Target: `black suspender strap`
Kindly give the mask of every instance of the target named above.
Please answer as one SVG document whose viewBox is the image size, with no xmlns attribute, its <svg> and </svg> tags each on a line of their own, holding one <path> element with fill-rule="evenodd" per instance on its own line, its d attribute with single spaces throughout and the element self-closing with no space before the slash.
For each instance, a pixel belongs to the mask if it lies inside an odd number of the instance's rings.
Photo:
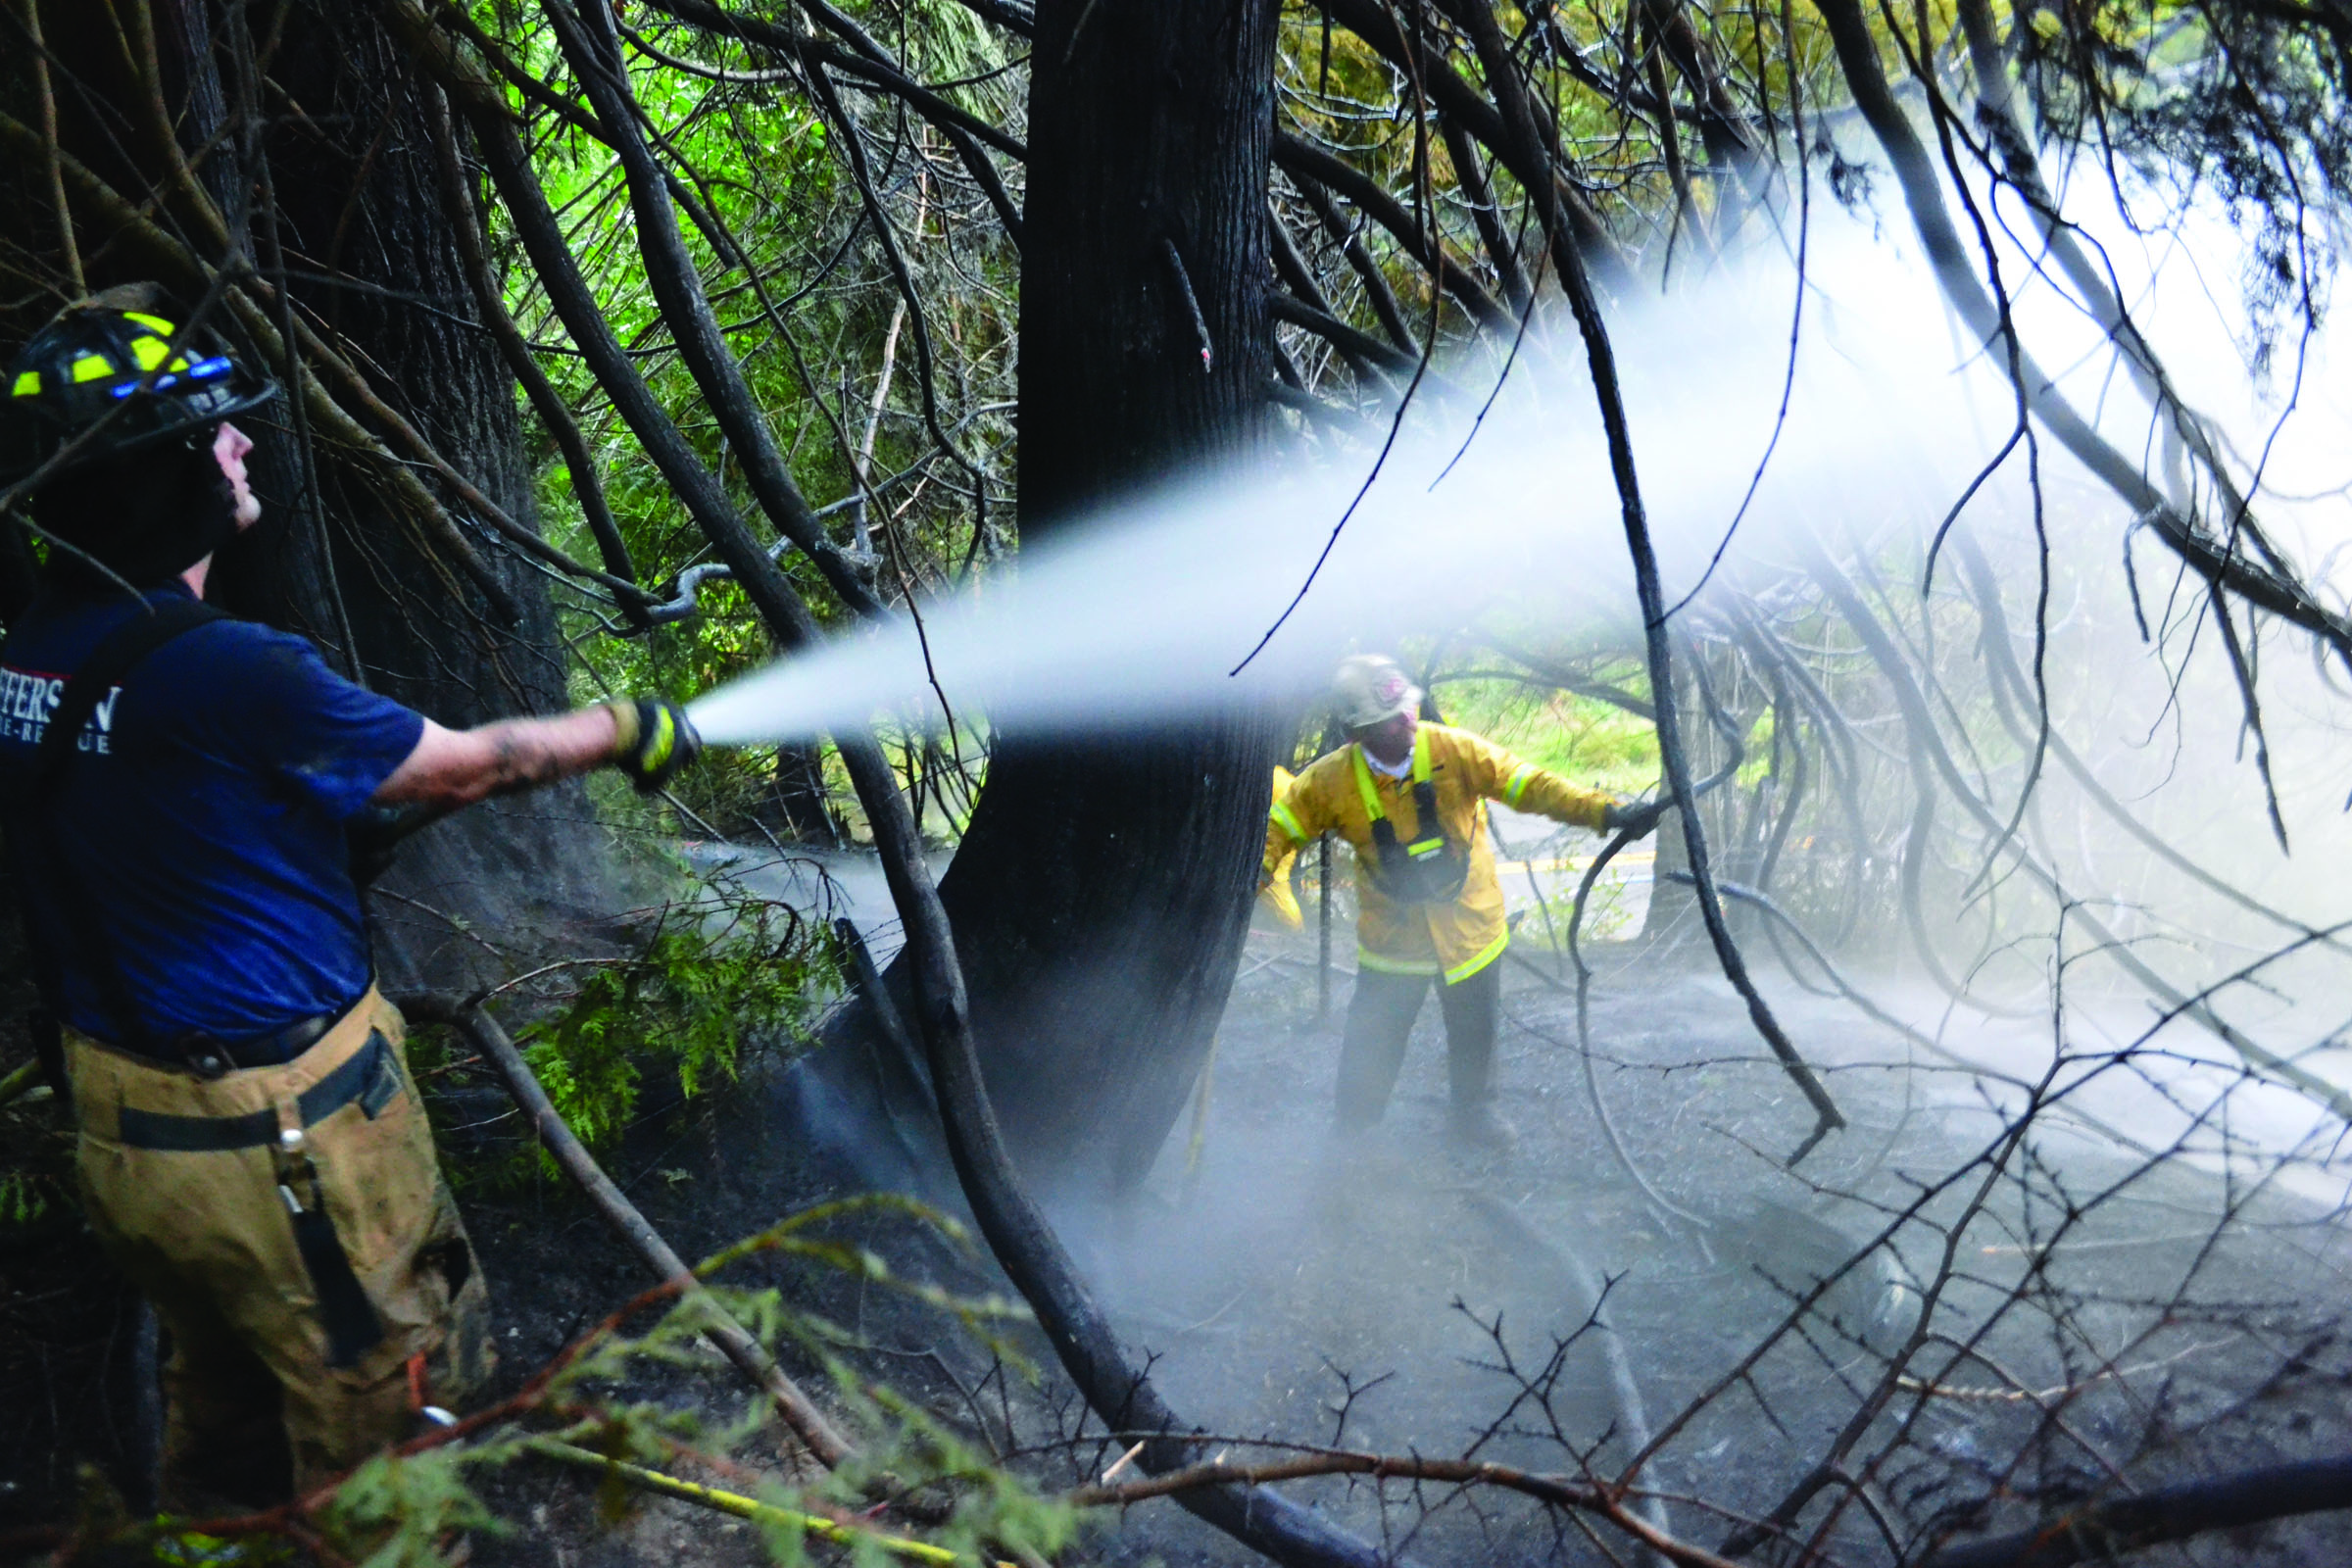
<svg viewBox="0 0 2352 1568">
<path fill-rule="evenodd" d="M 37 824 L 50 808 L 78 751 L 83 730 L 109 692 L 122 683 L 141 662 L 166 644 L 205 623 L 229 617 L 198 600 L 173 597 L 149 606 L 104 636 L 68 681 L 38 744 L 29 771 L 19 790 L 20 823 L 40 846 L 32 857 L 46 861 L 45 872 L 58 896 L 75 946 L 98 985 L 102 1002 L 117 1029 L 117 1043 L 149 1055 L 163 1056 L 137 1013 L 122 973 L 115 944 L 84 875 L 61 862 L 54 835 L 39 831 Z M 55 1008 L 63 1018 L 62 997 Z"/>
</svg>

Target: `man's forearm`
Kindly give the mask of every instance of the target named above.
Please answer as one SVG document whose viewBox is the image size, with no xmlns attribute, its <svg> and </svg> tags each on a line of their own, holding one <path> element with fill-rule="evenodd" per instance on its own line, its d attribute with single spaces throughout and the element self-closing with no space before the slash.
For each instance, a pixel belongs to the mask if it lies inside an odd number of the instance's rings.
<svg viewBox="0 0 2352 1568">
<path fill-rule="evenodd" d="M 550 718 L 526 718 L 502 721 L 468 732 L 486 742 L 490 755 L 482 772 L 483 794 L 503 794 L 525 790 L 592 770 L 612 760 L 616 738 L 615 720 L 610 709 L 600 706 Z"/>
<path fill-rule="evenodd" d="M 457 732 L 428 722 L 415 750 L 378 789 L 371 800 L 380 806 L 423 803 L 454 808 L 493 796 L 527 790 L 591 770 L 612 760 L 619 733 L 612 710 L 598 706 L 556 716 L 510 719 Z"/>
</svg>

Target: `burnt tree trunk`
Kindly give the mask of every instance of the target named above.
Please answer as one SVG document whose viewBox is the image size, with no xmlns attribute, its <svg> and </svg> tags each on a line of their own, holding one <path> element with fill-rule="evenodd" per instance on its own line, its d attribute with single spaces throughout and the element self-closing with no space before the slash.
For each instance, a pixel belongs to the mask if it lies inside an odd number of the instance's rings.
<svg viewBox="0 0 2352 1568">
<path fill-rule="evenodd" d="M 1271 374 L 1266 204 L 1273 113 L 1274 0 L 1172 0 L 1153 6 L 1046 0 L 1036 10 L 1021 305 L 1019 409 L 1023 543 L 1045 543 L 1084 526 L 1090 510 L 1158 481 L 1250 452 L 1262 438 L 1262 388 Z M 1237 710 L 1210 721 L 1080 738 L 1010 733 L 999 737 L 973 819 L 941 888 L 965 969 L 991 1098 L 1032 1180 L 1062 1189 L 1129 1188 L 1143 1177 L 1200 1067 L 1226 998 L 1246 927 L 1279 736 L 1268 714 Z"/>
</svg>

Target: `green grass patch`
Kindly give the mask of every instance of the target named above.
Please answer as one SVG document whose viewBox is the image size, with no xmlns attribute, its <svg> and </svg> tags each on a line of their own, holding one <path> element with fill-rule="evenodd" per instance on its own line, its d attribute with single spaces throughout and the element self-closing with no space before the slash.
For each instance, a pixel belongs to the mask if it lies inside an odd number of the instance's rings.
<svg viewBox="0 0 2352 1568">
<path fill-rule="evenodd" d="M 1577 786 L 1622 795 L 1637 795 L 1655 786 L 1661 770 L 1653 724 L 1605 701 L 1563 692 L 1546 693 L 1506 679 L 1440 680 L 1435 697 L 1449 723 L 1484 735 L 1529 761 L 1558 774 Z"/>
</svg>

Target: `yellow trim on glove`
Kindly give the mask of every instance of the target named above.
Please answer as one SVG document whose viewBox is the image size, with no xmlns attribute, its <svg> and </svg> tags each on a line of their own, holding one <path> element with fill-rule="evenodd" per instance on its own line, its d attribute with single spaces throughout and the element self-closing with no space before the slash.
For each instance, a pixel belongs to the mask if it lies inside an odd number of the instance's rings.
<svg viewBox="0 0 2352 1568">
<path fill-rule="evenodd" d="M 673 712 L 666 705 L 655 708 L 657 730 L 652 740 L 641 747 L 636 760 L 644 771 L 650 774 L 658 771 L 670 758 L 677 743 L 677 726 Z"/>
</svg>

